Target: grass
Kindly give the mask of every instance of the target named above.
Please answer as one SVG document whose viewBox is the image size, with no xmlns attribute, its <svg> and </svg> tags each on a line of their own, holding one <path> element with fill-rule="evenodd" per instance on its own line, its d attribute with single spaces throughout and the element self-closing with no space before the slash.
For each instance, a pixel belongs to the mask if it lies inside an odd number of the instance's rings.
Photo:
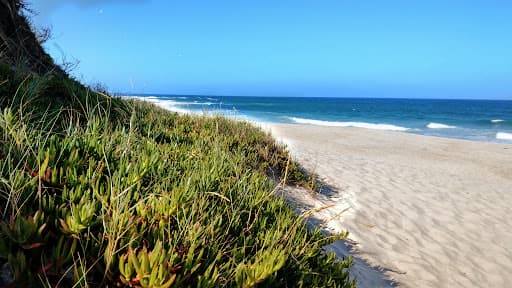
<svg viewBox="0 0 512 288">
<path fill-rule="evenodd" d="M 271 179 L 280 179 L 287 173 L 289 182 L 303 184 L 311 181 L 288 156 L 284 148 L 276 145 L 270 136 L 249 124 L 220 117 L 180 116 L 143 102 L 122 100 L 88 90 L 73 80 L 51 76 L 20 75 L 3 66 L 0 70 L 1 113 L 0 118 L 0 264 L 6 262 L 13 275 L 12 286 L 73 287 L 172 287 L 214 287 L 225 286 L 248 287 L 354 287 L 348 276 L 351 259 L 338 260 L 333 253 L 325 253 L 322 247 L 345 235 L 324 235 L 318 230 L 312 231 L 307 229 L 301 216 L 295 215 L 283 199 L 275 195 L 280 184 Z"/>
</svg>

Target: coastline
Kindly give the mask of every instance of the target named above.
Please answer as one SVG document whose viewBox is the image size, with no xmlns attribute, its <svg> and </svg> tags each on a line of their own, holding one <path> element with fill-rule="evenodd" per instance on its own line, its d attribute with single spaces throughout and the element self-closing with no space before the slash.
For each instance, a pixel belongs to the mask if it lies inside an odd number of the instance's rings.
<svg viewBox="0 0 512 288">
<path fill-rule="evenodd" d="M 423 135 L 405 132 L 373 129 L 253 121 L 235 116 L 230 119 L 241 121 L 247 121 L 271 133 L 277 141 L 287 145 L 293 158 L 308 170 L 319 175 L 320 179 L 329 186 L 319 194 L 309 193 L 303 189 L 287 189 L 285 196 L 297 211 L 330 206 L 315 213 L 313 224 L 334 232 L 350 232 L 349 240 L 335 243 L 326 247 L 345 257 L 351 254 L 355 261 L 350 273 L 358 282 L 358 287 L 391 287 L 397 284 L 401 287 L 455 287 L 478 286 L 483 283 L 502 286 L 512 280 L 508 273 L 512 268 L 512 249 L 506 247 L 506 243 L 512 242 L 512 223 L 506 223 L 508 211 L 505 203 L 512 203 L 512 195 L 506 195 L 508 187 L 512 187 L 512 177 L 508 171 L 512 171 L 512 143 L 501 143 Z M 163 108 L 173 111 L 161 103 L 153 103 Z M 179 114 L 196 113 L 173 110 Z M 492 224 L 492 233 L 485 231 Z M 502 259 L 498 264 L 494 262 L 495 258 Z"/>
<path fill-rule="evenodd" d="M 508 220 L 510 213 L 512 178 L 512 144 L 505 144 L 436 137 L 389 131 L 293 124 L 259 123 L 260 127 L 268 131 L 279 141 L 287 145 L 293 157 L 307 169 L 319 175 L 321 180 L 332 187 L 317 196 L 290 191 L 286 195 L 297 205 L 307 207 L 333 206 L 316 213 L 315 217 L 324 223 L 326 229 L 339 232 L 347 230 L 351 233 L 348 238 L 355 242 L 351 249 L 351 254 L 383 272 L 388 279 L 399 283 L 401 287 L 449 287 L 486 286 L 503 287 L 512 280 L 512 248 L 506 245 L 512 242 L 512 222 Z M 372 283 L 372 276 L 362 271 L 357 284 Z"/>
<path fill-rule="evenodd" d="M 487 44 L 467 58 L 476 68 L 461 76 L 484 80 L 466 84 L 457 70 L 437 73 L 439 53 L 445 52 L 441 64 L 465 47 L 480 46 L 478 36 L 451 47 L 428 47 L 438 38 L 454 39 L 466 29 L 442 29 L 460 23 L 500 32 L 503 25 L 486 25 L 504 14 L 495 9 L 464 9 L 487 17 L 447 17 L 434 27 L 407 27 L 408 17 L 401 19 L 400 7 L 380 6 L 407 29 L 373 29 L 345 34 L 361 43 L 359 35 L 378 35 L 401 42 L 377 51 L 365 51 L 360 55 L 338 52 L 344 41 L 328 36 L 360 18 L 360 5 L 326 5 L 311 16 L 308 3 L 282 7 L 264 4 L 244 12 L 229 3 L 196 9 L 195 5 L 127 7 L 121 1 L 113 6 L 61 7 L 57 3 L 36 5 L 37 1 L 1 0 L 0 53 L 0 198 L 0 287 L 116 286 L 143 287 L 253 287 L 257 286 L 280 287 L 506 287 L 512 280 L 512 192 L 512 101 L 504 88 L 509 83 L 499 77 L 508 65 L 487 60 L 485 55 L 499 54 L 503 37 L 483 37 Z M 44 24 L 53 13 L 52 22 L 67 35 L 63 42 L 84 44 L 73 47 L 78 54 L 89 55 L 90 67 L 127 67 L 124 59 L 137 59 L 135 80 L 129 68 L 103 80 L 110 83 L 89 84 L 64 59 L 60 65 L 42 44 L 54 41 Z M 124 24 L 123 19 L 177 19 L 176 25 L 189 21 L 181 33 L 167 33 L 173 22 L 137 23 L 138 30 Z M 106 85 L 118 90 L 216 93 L 220 95 L 183 95 L 149 94 L 112 96 Z M 419 75 L 406 75 L 406 85 L 397 85 L 389 71 L 400 77 L 399 61 L 420 64 Z M 135 49 L 116 49 L 116 35 L 125 35 L 128 30 Z M 347 59 L 367 54 L 377 60 L 339 68 Z M 416 76 L 442 77 L 442 85 L 413 80 Z M 417 45 L 423 53 L 411 56 L 395 51 Z M 258 13 L 273 10 L 265 26 L 284 29 L 264 29 Z M 213 59 L 203 40 L 189 35 L 208 34 L 207 44 L 215 48 Z M 436 16 L 436 9 L 424 6 L 416 16 Z M 199 12 L 201 19 L 179 19 L 186 11 Z M 81 23 L 102 35 L 81 35 Z M 307 17 L 307 25 L 280 25 Z M 350 17 L 329 17 L 341 7 Z M 387 49 L 397 61 L 380 61 Z M 448 7 L 446 15 L 458 15 L 461 7 Z M 315 46 L 295 45 L 311 36 Z M 420 97 L 468 97 L 472 99 L 424 99 Z M 158 43 L 149 47 L 137 45 L 139 40 Z M 161 49 L 172 43 L 185 43 L 174 49 Z M 214 21 L 221 15 L 237 14 L 229 19 Z M 177 17 L 169 17 L 168 10 L 178 11 Z M 423 39 L 415 43 L 418 28 Z M 388 23 L 387 19 L 377 19 L 376 24 Z M 290 45 L 300 48 L 290 54 Z M 95 49 L 106 57 L 95 57 Z M 106 25 L 104 20 L 122 25 Z"/>
<path fill-rule="evenodd" d="M 258 122 L 316 125 L 318 126 L 367 128 L 377 130 L 401 131 L 413 134 L 486 142 L 511 143 L 512 139 L 512 101 L 497 102 L 493 101 L 478 101 L 438 99 L 389 99 L 327 98 L 260 97 L 230 96 L 190 96 L 164 95 L 158 96 L 145 95 L 141 96 L 124 96 L 151 102 L 166 109 L 180 113 L 203 114 L 218 114 L 237 119 Z M 457 111 L 456 116 L 452 111 Z M 466 116 L 461 117 L 461 113 Z"/>
</svg>

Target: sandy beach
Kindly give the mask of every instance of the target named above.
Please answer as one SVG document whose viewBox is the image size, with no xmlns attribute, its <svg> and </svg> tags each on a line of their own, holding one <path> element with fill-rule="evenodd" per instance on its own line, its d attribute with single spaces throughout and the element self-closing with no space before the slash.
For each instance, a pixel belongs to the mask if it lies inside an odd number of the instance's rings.
<svg viewBox="0 0 512 288">
<path fill-rule="evenodd" d="M 331 206 L 317 213 L 315 217 L 324 222 L 325 228 L 334 231 L 350 231 L 349 239 L 353 241 L 350 253 L 378 270 L 383 276 L 401 287 L 510 287 L 512 280 L 512 144 L 503 144 L 431 137 L 398 132 L 365 129 L 286 124 L 264 124 L 278 140 L 288 145 L 293 157 L 307 169 L 319 175 L 322 181 L 329 185 L 321 194 L 293 190 L 286 193 L 293 202 L 305 208 Z M 357 266 L 353 273 L 362 287 L 389 286 L 390 282 L 377 279 L 362 268 Z"/>
</svg>

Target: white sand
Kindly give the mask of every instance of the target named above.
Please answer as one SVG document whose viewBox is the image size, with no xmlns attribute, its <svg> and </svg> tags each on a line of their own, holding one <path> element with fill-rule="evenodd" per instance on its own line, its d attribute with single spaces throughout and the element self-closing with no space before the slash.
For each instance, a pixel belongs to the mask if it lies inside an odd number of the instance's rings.
<svg viewBox="0 0 512 288">
<path fill-rule="evenodd" d="M 349 230 L 349 238 L 356 242 L 350 251 L 373 266 L 382 268 L 386 277 L 399 283 L 400 287 L 512 287 L 512 144 L 485 143 L 423 136 L 397 132 L 362 129 L 285 124 L 271 124 L 270 128 L 275 137 L 288 145 L 294 158 L 306 168 L 320 175 L 321 179 L 334 187 L 323 195 L 295 191 L 289 192 L 288 197 L 298 204 L 308 208 L 335 205 L 317 213 L 316 217 L 325 221 L 327 228 L 337 231 Z M 359 264 L 354 273 L 362 286 L 370 287 L 385 286 L 390 283 L 382 282 Z M 335 245 L 334 250 L 344 250 L 340 245 Z"/>
</svg>

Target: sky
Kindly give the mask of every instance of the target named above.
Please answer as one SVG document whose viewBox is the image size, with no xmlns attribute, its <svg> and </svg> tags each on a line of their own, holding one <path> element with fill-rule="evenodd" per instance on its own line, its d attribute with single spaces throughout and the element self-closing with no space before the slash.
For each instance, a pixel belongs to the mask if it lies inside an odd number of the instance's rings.
<svg viewBox="0 0 512 288">
<path fill-rule="evenodd" d="M 512 1 L 472 0 L 431 0 L 427 1 L 401 0 L 259 0 L 217 1 L 205 0 L 33 0 L 32 7 L 38 13 L 32 20 L 37 27 L 51 27 L 54 37 L 44 45 L 56 61 L 78 63 L 71 74 L 88 84 L 102 83 L 112 92 L 120 93 L 275 96 L 369 97 L 512 99 Z"/>
</svg>

